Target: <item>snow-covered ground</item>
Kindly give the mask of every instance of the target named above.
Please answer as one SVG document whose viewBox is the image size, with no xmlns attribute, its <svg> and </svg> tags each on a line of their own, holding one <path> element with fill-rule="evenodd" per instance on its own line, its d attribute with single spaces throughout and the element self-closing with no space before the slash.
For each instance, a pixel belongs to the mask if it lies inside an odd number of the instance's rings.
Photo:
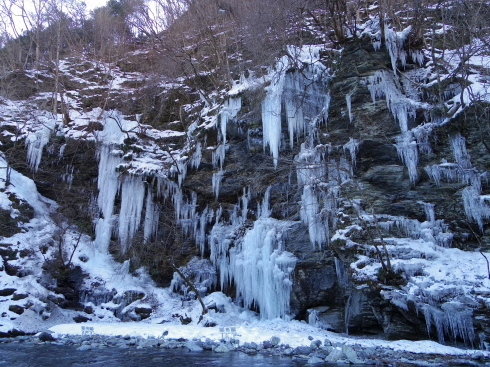
<svg viewBox="0 0 490 367">
<path fill-rule="evenodd" d="M 282 344 L 287 344 L 291 347 L 310 345 L 311 340 L 323 340 L 327 339 L 333 344 L 359 345 L 365 348 L 374 347 L 380 347 L 397 351 L 405 351 L 420 354 L 443 354 L 455 356 L 464 356 L 481 355 L 486 357 L 490 356 L 489 352 L 462 349 L 443 345 L 433 341 L 409 341 L 405 340 L 389 341 L 374 339 L 355 338 L 329 332 L 310 326 L 304 322 L 277 320 L 251 322 L 236 326 L 236 330 L 240 344 L 253 342 L 257 343 L 269 340 L 274 336 L 279 337 Z M 81 326 L 90 326 L 94 328 L 94 333 L 99 335 L 139 337 L 143 338 L 152 337 L 156 338 L 161 337 L 164 332 L 169 331 L 165 337 L 174 339 L 183 338 L 190 340 L 196 339 L 204 342 L 207 338 L 217 342 L 223 337 L 219 327 L 205 327 L 193 325 L 153 324 L 141 322 L 130 322 L 128 323 L 95 323 L 73 324 L 62 324 L 51 327 L 50 330 L 58 337 L 65 335 L 82 335 Z"/>
</svg>

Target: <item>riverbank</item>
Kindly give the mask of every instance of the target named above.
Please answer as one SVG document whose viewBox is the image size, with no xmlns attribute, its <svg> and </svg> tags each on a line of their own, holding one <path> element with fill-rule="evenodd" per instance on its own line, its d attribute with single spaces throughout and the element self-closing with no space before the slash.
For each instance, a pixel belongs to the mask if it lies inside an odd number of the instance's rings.
<svg viewBox="0 0 490 367">
<path fill-rule="evenodd" d="M 19 337 L 30 343 L 48 343 L 74 346 L 79 350 L 103 349 L 109 347 L 123 349 L 144 349 L 148 348 L 177 349 L 193 352 L 212 351 L 219 353 L 240 352 L 250 355 L 281 356 L 312 365 L 331 363 L 388 366 L 400 365 L 409 366 L 490 366 L 490 353 L 486 351 L 458 348 L 444 345 L 431 341 L 391 341 L 350 337 L 325 331 L 301 322 L 274 320 L 272 321 L 233 327 L 203 327 L 195 325 L 183 325 L 132 323 L 116 323 L 108 324 L 100 323 L 68 324 L 56 325 L 49 330 L 36 336 Z M 91 335 L 80 335 L 85 332 Z"/>
</svg>

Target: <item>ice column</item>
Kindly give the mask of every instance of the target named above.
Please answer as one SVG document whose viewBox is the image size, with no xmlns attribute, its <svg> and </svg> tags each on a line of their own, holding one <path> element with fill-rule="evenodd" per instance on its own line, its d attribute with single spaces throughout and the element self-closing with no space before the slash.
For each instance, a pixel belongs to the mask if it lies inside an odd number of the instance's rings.
<svg viewBox="0 0 490 367">
<path fill-rule="evenodd" d="M 418 154 L 418 150 L 416 141 L 413 138 L 411 131 L 406 131 L 408 132 L 403 133 L 397 137 L 396 149 L 400 158 L 407 168 L 409 174 L 410 180 L 414 185 L 416 182 L 418 177 L 417 168 L 419 159 Z"/>
<path fill-rule="evenodd" d="M 29 135 L 26 140 L 27 150 L 27 161 L 32 171 L 36 172 L 38 168 L 41 161 L 43 149 L 49 141 L 51 130 L 48 126 L 43 126 L 40 130 L 35 133 Z"/>
<path fill-rule="evenodd" d="M 127 251 L 129 245 L 140 225 L 141 221 L 141 216 L 144 204 L 145 192 L 145 185 L 140 176 L 129 175 L 125 177 L 121 187 L 121 204 L 119 216 L 118 236 L 121 246 L 121 252 L 124 253 Z"/>
<path fill-rule="evenodd" d="M 261 319 L 271 319 L 288 316 L 290 295 L 292 287 L 291 275 L 296 263 L 296 259 L 292 253 L 283 250 L 283 237 L 289 223 L 285 223 L 271 218 L 260 218 L 254 223 L 254 227 L 247 232 L 239 245 L 230 249 L 230 266 L 229 270 L 230 278 L 234 280 L 238 299 L 242 300 L 245 307 L 251 308 L 255 304 L 260 310 Z"/>
<path fill-rule="evenodd" d="M 324 159 L 324 154 L 321 147 L 309 148 L 303 142 L 300 153 L 296 156 L 295 161 L 298 162 L 296 168 L 298 184 L 303 190 L 301 200 L 300 217 L 303 223 L 308 226 L 309 237 L 312 245 L 321 247 L 323 243 L 328 242 L 329 231 L 328 216 L 324 215 L 325 206 L 329 201 L 326 183 L 327 185 L 327 164 Z"/>
<path fill-rule="evenodd" d="M 401 32 L 397 32 L 385 25 L 385 34 L 386 46 L 389 52 L 391 60 L 392 68 L 396 76 L 396 64 L 398 60 L 400 60 L 404 68 L 406 64 L 407 52 L 402 48 L 407 37 L 411 30 L 411 26 L 409 26 L 402 31 Z"/>
<path fill-rule="evenodd" d="M 95 243 L 99 251 L 103 252 L 107 252 L 111 237 L 114 219 L 113 215 L 115 198 L 119 187 L 118 174 L 116 171 L 117 167 L 122 163 L 122 159 L 118 155 L 114 154 L 110 146 L 104 145 L 99 148 L 99 161 L 98 184 L 99 195 L 97 201 L 101 215 L 97 221 L 95 231 Z"/>
<path fill-rule="evenodd" d="M 158 206 L 154 204 L 153 198 L 152 187 L 148 185 L 147 194 L 145 208 L 144 231 L 144 238 L 145 242 L 149 241 L 153 235 L 157 234 L 158 227 L 159 211 Z"/>
<path fill-rule="evenodd" d="M 285 73 L 281 71 L 278 76 L 272 79 L 270 86 L 267 87 L 267 94 L 262 104 L 263 143 L 264 150 L 268 145 L 275 164 L 276 167 L 279 156 L 279 150 L 281 138 L 281 110 L 282 96 Z"/>
</svg>

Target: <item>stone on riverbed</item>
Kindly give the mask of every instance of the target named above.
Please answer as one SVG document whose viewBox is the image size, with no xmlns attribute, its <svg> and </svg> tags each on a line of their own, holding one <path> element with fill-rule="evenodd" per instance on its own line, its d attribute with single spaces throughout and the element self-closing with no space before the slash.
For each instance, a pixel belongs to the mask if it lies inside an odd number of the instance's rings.
<svg viewBox="0 0 490 367">
<path fill-rule="evenodd" d="M 204 350 L 203 348 L 194 342 L 189 342 L 185 345 L 188 350 L 192 352 L 200 352 Z"/>
<path fill-rule="evenodd" d="M 225 353 L 230 351 L 230 349 L 224 344 L 220 344 L 213 350 L 216 352 L 221 353 Z"/>
</svg>

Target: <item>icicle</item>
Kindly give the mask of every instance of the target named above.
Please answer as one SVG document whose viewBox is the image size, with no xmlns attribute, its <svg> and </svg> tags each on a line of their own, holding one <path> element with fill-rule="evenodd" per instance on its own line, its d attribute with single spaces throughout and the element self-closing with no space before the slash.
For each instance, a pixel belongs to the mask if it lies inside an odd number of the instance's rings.
<svg viewBox="0 0 490 367">
<path fill-rule="evenodd" d="M 187 174 L 187 163 L 184 158 L 177 160 L 178 176 L 178 182 L 180 188 Z"/>
<path fill-rule="evenodd" d="M 225 171 L 221 170 L 220 170 L 217 172 L 213 173 L 212 180 L 212 188 L 215 195 L 216 200 L 217 199 L 219 195 L 221 181 L 222 181 Z"/>
<path fill-rule="evenodd" d="M 302 143 L 300 153 L 295 157 L 295 161 L 298 162 L 296 168 L 298 184 L 300 186 L 322 182 L 324 182 L 326 178 L 326 167 L 324 159 L 324 154 L 321 148 L 308 148 L 306 143 Z"/>
<path fill-rule="evenodd" d="M 308 226 L 308 230 L 310 241 L 314 247 L 322 248 L 322 244 L 326 243 L 328 238 L 327 238 L 329 231 L 328 224 L 328 220 L 323 219 L 321 215 L 321 211 L 318 199 L 317 193 L 315 193 L 315 189 L 310 185 L 306 185 L 303 189 L 303 193 L 301 199 L 300 217 L 303 223 L 304 223 Z"/>
<path fill-rule="evenodd" d="M 141 216 L 143 208 L 145 195 L 145 187 L 144 183 L 140 177 L 130 175 L 132 176 L 125 176 L 124 180 L 121 186 L 121 204 L 119 216 L 118 236 L 121 246 L 121 250 L 123 254 L 126 252 L 136 232 L 139 228 L 141 221 Z"/>
<path fill-rule="evenodd" d="M 240 244 L 236 247 L 230 248 L 230 258 L 229 273 L 236 287 L 237 297 L 243 300 L 244 306 L 249 308 L 256 304 L 260 311 L 261 319 L 271 319 L 281 317 L 287 317 L 289 310 L 289 302 L 292 286 L 291 275 L 297 260 L 294 255 L 282 249 L 283 234 L 287 229 L 289 224 L 270 218 L 261 218 L 255 222 L 254 227 L 247 231 Z"/>
<path fill-rule="evenodd" d="M 242 201 L 242 218 L 243 222 L 245 222 L 247 218 L 248 210 L 248 205 L 251 199 L 251 194 L 250 187 L 243 189 L 243 195 L 241 199 Z"/>
<path fill-rule="evenodd" d="M 62 158 L 67 145 L 68 144 L 64 144 L 60 147 L 58 155 L 60 161 L 61 159 Z"/>
<path fill-rule="evenodd" d="M 279 150 L 281 138 L 281 112 L 282 92 L 284 81 L 284 76 L 282 72 L 278 77 L 272 80 L 271 85 L 267 89 L 267 94 L 262 104 L 263 143 L 264 151 L 267 145 L 274 160 L 274 166 L 277 166 L 279 155 Z"/>
<path fill-rule="evenodd" d="M 432 149 L 429 142 L 429 138 L 433 128 L 434 123 L 426 123 L 413 128 L 411 131 L 415 139 L 416 139 L 419 152 L 423 154 L 432 154 Z"/>
<path fill-rule="evenodd" d="M 271 187 L 269 186 L 266 191 L 262 202 L 258 207 L 258 218 L 266 218 L 270 217 L 271 213 L 271 211 L 269 205 L 270 193 Z"/>
<path fill-rule="evenodd" d="M 324 101 L 323 118 L 326 123 L 328 120 L 328 115 L 330 107 L 331 101 L 331 96 L 329 91 L 328 90 Z"/>
<path fill-rule="evenodd" d="M 205 256 L 204 255 L 205 248 L 206 242 L 206 230 L 207 224 L 211 222 L 212 216 L 212 210 L 211 212 L 207 206 L 200 214 L 198 219 L 199 221 L 198 229 L 195 233 L 195 237 L 196 243 L 199 247 L 200 249 L 201 257 Z"/>
<path fill-rule="evenodd" d="M 235 117 L 241 108 L 241 98 L 230 98 L 226 100 L 220 113 L 220 128 L 221 138 L 222 144 L 226 144 L 227 140 L 226 134 L 227 124 L 229 120 Z"/>
<path fill-rule="evenodd" d="M 462 304 L 458 302 L 447 302 L 442 304 L 441 309 L 435 307 L 430 305 L 424 305 L 422 309 L 426 320 L 427 330 L 429 335 L 433 326 L 436 330 L 439 343 L 444 343 L 446 336 L 450 337 L 453 341 L 460 337 L 468 346 L 468 344 L 472 346 L 475 338 L 474 328 L 472 320 L 472 311 Z"/>
<path fill-rule="evenodd" d="M 435 224 L 436 221 L 435 216 L 435 212 L 434 207 L 436 206 L 432 203 L 430 203 L 422 202 L 428 223 Z"/>
<path fill-rule="evenodd" d="M 310 243 L 315 247 L 321 247 L 329 241 L 330 221 L 335 225 L 336 199 L 338 192 L 337 188 L 340 183 L 336 180 L 343 174 L 350 178 L 349 171 L 344 173 L 344 169 L 350 170 L 350 166 L 345 159 L 341 160 L 337 166 L 334 164 L 326 164 L 323 151 L 324 147 L 320 146 L 310 149 L 303 143 L 299 154 L 295 157 L 295 161 L 298 162 L 296 168 L 298 185 L 303 187 L 303 191 L 300 204 L 300 217 L 302 221 L 308 228 Z M 355 146 L 355 140 L 351 143 Z"/>
<path fill-rule="evenodd" d="M 68 184 L 69 189 L 71 189 L 72 184 L 74 176 L 74 166 L 70 164 L 65 167 L 65 172 L 61 177 L 62 181 Z"/>
<path fill-rule="evenodd" d="M 414 62 L 418 64 L 419 66 L 423 66 L 424 64 L 425 57 L 423 51 L 421 50 L 410 50 L 410 55 L 413 61 Z"/>
<path fill-rule="evenodd" d="M 425 241 L 441 247 L 451 247 L 453 238 L 453 234 L 449 232 L 449 226 L 442 220 L 437 220 L 435 216 L 434 205 L 429 203 L 418 202 L 424 206 L 424 210 L 427 218 L 427 221 L 421 223 L 417 220 L 404 217 L 395 217 L 389 216 L 387 222 L 380 222 L 380 227 L 387 231 L 391 231 L 394 226 L 401 231 L 404 235 L 413 239 L 421 239 Z"/>
<path fill-rule="evenodd" d="M 345 265 L 341 260 L 336 257 L 334 257 L 334 261 L 337 280 L 338 285 L 341 290 L 345 290 L 348 288 L 349 284 L 349 279 L 348 272 Z"/>
<path fill-rule="evenodd" d="M 201 163 L 202 157 L 202 146 L 200 141 L 199 140 L 196 144 L 195 151 L 192 156 L 189 162 L 189 165 L 191 169 L 198 169 Z"/>
<path fill-rule="evenodd" d="M 457 164 L 463 169 L 468 169 L 472 167 L 471 160 L 466 148 L 466 139 L 459 134 L 454 135 L 450 141 L 453 152 L 454 158 Z"/>
<path fill-rule="evenodd" d="M 34 133 L 29 135 L 26 139 L 27 151 L 27 161 L 32 171 L 37 172 L 38 168 L 41 161 L 43 149 L 49 141 L 51 133 L 51 129 L 47 126 L 43 126 L 40 130 Z"/>
<path fill-rule="evenodd" d="M 352 108 L 351 99 L 352 95 L 353 94 L 349 93 L 345 95 L 347 108 L 348 112 L 349 120 L 351 124 L 353 121 Z"/>
<path fill-rule="evenodd" d="M 351 164 L 354 168 L 356 164 L 356 154 L 358 149 L 359 143 L 357 140 L 351 137 L 350 137 L 348 142 L 347 143 L 343 145 L 343 150 L 346 151 L 346 149 L 349 153 L 351 158 Z"/>
<path fill-rule="evenodd" d="M 411 132 L 408 131 L 397 137 L 396 149 L 400 158 L 407 168 L 409 173 L 410 180 L 414 185 L 418 177 L 417 169 L 418 163 L 418 151 L 416 142 L 413 139 Z"/>
<path fill-rule="evenodd" d="M 381 47 L 382 43 L 381 30 L 378 28 L 378 30 L 376 33 L 371 34 L 371 42 L 373 47 L 375 51 L 379 51 Z M 378 22 L 378 26 L 379 28 L 379 22 Z"/>
<path fill-rule="evenodd" d="M 465 188 L 462 192 L 463 202 L 466 214 L 468 219 L 472 220 L 477 223 L 481 232 L 483 233 L 485 219 L 490 219 L 490 205 L 485 201 L 485 197 L 480 196 L 481 192 L 476 186 L 470 186 Z"/>
<path fill-rule="evenodd" d="M 150 241 L 152 237 L 156 234 L 158 230 L 159 212 L 158 206 L 153 202 L 153 196 L 152 187 L 148 185 L 146 202 L 145 206 L 144 233 L 144 238 L 145 242 Z"/>
<path fill-rule="evenodd" d="M 400 60 L 403 67 L 405 67 L 407 54 L 403 48 L 405 40 L 413 27 L 409 26 L 402 31 L 401 32 L 397 32 L 385 25 L 385 36 L 386 46 L 389 52 L 391 60 L 392 68 L 395 74 L 397 69 L 396 65 L 398 60 Z"/>
<path fill-rule="evenodd" d="M 221 171 L 223 168 L 226 150 L 226 145 L 224 144 L 220 144 L 212 154 L 212 163 L 214 168 L 219 168 Z"/>
<path fill-rule="evenodd" d="M 285 111 L 288 124 L 288 128 L 290 141 L 290 146 L 293 147 L 294 145 L 294 139 L 295 135 L 304 134 L 306 129 L 305 120 L 303 114 L 303 110 L 292 101 L 286 98 L 285 105 Z"/>
<path fill-rule="evenodd" d="M 408 131 L 408 122 L 410 118 L 415 118 L 416 108 L 416 103 L 412 101 L 402 94 L 395 83 L 394 76 L 385 71 L 376 71 L 374 74 L 368 77 L 368 84 L 367 86 L 370 92 L 374 104 L 377 98 L 384 96 L 388 107 L 398 124 L 402 133 Z"/>
<path fill-rule="evenodd" d="M 111 147 L 103 145 L 99 150 L 99 165 L 98 180 L 97 184 L 99 192 L 97 201 L 101 216 L 96 223 L 95 236 L 96 234 L 95 243 L 98 249 L 103 253 L 107 252 L 112 232 L 114 204 L 115 198 L 119 187 L 118 174 L 116 171 L 117 167 L 122 163 L 122 159 L 113 153 Z"/>
</svg>

